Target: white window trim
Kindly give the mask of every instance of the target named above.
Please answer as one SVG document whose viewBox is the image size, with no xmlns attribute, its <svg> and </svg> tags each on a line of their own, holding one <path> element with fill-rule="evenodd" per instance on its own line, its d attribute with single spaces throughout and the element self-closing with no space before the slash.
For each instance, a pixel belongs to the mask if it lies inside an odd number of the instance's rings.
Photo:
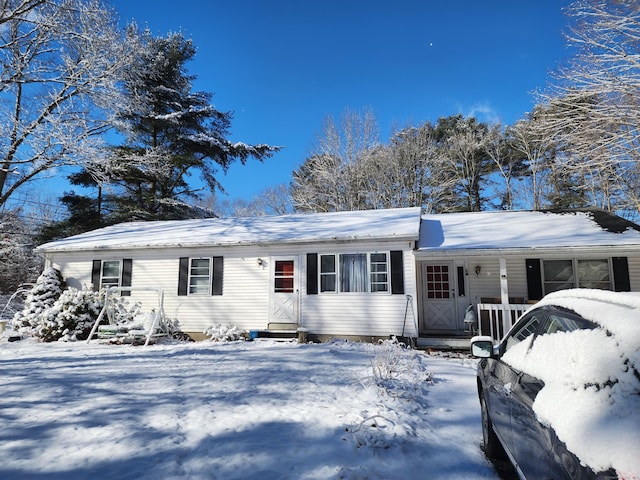
<svg viewBox="0 0 640 480">
<path fill-rule="evenodd" d="M 318 270 L 318 293 L 321 295 L 361 295 L 367 294 L 376 295 L 391 295 L 391 256 L 390 251 L 372 251 L 368 252 L 359 251 L 355 252 L 345 252 L 335 253 L 331 252 L 319 253 Z M 341 279 L 340 260 L 340 255 L 356 255 L 359 254 L 366 254 L 367 260 L 366 266 L 367 268 L 367 290 L 359 292 L 346 292 L 340 290 Z M 386 291 L 379 291 L 371 292 L 372 279 L 371 262 L 371 256 L 376 254 L 385 254 L 386 258 L 386 271 L 377 273 L 385 273 L 387 279 L 386 283 L 387 287 Z M 322 256 L 333 256 L 335 261 L 335 274 L 331 273 L 335 276 L 335 290 L 331 291 L 322 291 Z"/>
<path fill-rule="evenodd" d="M 100 289 L 105 289 L 109 287 L 116 286 L 122 286 L 122 279 L 123 269 L 122 260 L 117 260 L 113 259 L 111 260 L 101 260 L 100 271 Z M 106 278 L 114 278 L 112 277 L 105 277 L 104 272 L 104 268 L 106 263 L 115 263 L 118 262 L 118 269 L 117 284 L 109 284 L 108 287 L 105 285 L 104 280 Z"/>
<path fill-rule="evenodd" d="M 187 296 L 211 296 L 212 280 L 213 257 L 189 257 L 189 264 L 187 282 Z M 192 286 L 191 282 L 192 278 L 201 278 L 205 276 L 201 275 L 197 276 L 192 275 L 193 260 L 208 260 L 207 291 L 197 292 L 191 292 Z"/>
</svg>

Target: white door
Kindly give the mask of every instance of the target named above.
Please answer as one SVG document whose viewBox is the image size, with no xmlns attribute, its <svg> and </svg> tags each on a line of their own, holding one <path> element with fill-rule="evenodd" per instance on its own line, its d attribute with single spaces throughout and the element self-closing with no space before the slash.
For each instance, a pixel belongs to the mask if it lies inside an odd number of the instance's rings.
<svg viewBox="0 0 640 480">
<path fill-rule="evenodd" d="M 299 295 L 298 278 L 298 256 L 295 257 L 276 257 L 272 259 L 273 268 L 272 273 L 271 292 L 270 323 L 298 324 L 298 299 Z"/>
<path fill-rule="evenodd" d="M 426 333 L 439 333 L 452 332 L 458 329 L 454 270 L 452 262 L 423 262 L 421 267 L 422 283 L 422 312 L 420 330 Z"/>
</svg>

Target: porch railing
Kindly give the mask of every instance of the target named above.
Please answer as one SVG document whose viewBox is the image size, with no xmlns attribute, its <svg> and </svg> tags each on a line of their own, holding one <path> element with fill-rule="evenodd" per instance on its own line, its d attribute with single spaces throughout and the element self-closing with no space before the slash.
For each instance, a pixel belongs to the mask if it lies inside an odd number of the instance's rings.
<svg viewBox="0 0 640 480">
<path fill-rule="evenodd" d="M 489 335 L 499 342 L 509 330 L 524 311 L 528 309 L 531 305 L 525 304 L 503 304 L 481 303 L 477 305 L 478 330 L 480 335 Z"/>
</svg>

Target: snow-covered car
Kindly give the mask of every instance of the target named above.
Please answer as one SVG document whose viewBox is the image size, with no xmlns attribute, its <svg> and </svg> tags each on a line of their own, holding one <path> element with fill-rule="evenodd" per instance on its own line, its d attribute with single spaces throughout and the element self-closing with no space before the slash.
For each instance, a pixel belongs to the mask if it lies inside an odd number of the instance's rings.
<svg viewBox="0 0 640 480">
<path fill-rule="evenodd" d="M 477 376 L 485 454 L 491 458 L 506 454 L 522 479 L 640 479 L 640 305 L 640 294 L 586 289 L 555 291 L 527 310 L 499 344 L 495 345 L 491 337 L 477 336 L 471 339 L 471 354 L 479 358 Z"/>
</svg>

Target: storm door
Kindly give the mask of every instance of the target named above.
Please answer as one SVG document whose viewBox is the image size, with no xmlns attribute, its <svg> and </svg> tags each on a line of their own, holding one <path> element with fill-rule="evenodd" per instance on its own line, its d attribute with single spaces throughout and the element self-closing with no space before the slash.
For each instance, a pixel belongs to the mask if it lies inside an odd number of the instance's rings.
<svg viewBox="0 0 640 480">
<path fill-rule="evenodd" d="M 270 316 L 269 323 L 292 324 L 298 324 L 298 305 L 299 289 L 298 284 L 297 257 L 275 257 L 272 262 L 273 266 L 272 277 Z"/>
<path fill-rule="evenodd" d="M 455 287 L 455 276 L 452 262 L 422 262 L 421 267 L 421 284 L 422 312 L 420 324 L 420 332 L 435 334 L 440 333 L 455 332 L 457 328 L 456 298 Z"/>
</svg>

